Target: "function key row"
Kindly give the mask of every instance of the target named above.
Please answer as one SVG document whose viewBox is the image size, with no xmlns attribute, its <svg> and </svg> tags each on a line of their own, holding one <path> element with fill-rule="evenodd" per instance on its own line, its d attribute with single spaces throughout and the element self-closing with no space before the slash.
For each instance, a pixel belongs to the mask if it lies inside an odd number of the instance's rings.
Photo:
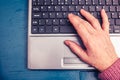
<svg viewBox="0 0 120 80">
<path fill-rule="evenodd" d="M 120 1 L 119 3 L 119 0 L 32 0 L 32 3 L 34 6 L 39 5 L 119 5 Z"/>
</svg>

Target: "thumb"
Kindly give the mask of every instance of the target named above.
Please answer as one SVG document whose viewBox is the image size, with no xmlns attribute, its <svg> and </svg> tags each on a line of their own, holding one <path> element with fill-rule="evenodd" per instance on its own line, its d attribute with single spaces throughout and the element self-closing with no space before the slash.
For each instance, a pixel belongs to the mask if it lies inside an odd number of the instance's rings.
<svg viewBox="0 0 120 80">
<path fill-rule="evenodd" d="M 75 54 L 79 56 L 82 60 L 86 62 L 88 58 L 88 56 L 86 52 L 76 43 L 72 41 L 68 40 L 66 40 L 65 43 Z"/>
</svg>

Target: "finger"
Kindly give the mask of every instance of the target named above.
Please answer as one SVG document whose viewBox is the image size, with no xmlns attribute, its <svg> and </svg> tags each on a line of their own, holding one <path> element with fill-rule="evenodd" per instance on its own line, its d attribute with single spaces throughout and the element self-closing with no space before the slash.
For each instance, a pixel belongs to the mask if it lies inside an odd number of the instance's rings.
<svg viewBox="0 0 120 80">
<path fill-rule="evenodd" d="M 88 37 L 87 37 L 89 34 L 87 30 L 83 24 L 82 18 L 81 20 L 78 16 L 71 14 L 69 14 L 68 17 L 71 23 L 72 23 L 78 34 L 81 38 L 83 41 L 83 42 L 87 42 L 86 41 Z"/>
<path fill-rule="evenodd" d="M 103 22 L 102 25 L 102 29 L 108 33 L 109 35 L 109 22 L 108 17 L 104 9 L 101 10 L 102 22 Z"/>
<path fill-rule="evenodd" d="M 101 27 L 99 21 L 93 16 L 88 12 L 82 9 L 81 8 L 80 12 L 90 23 L 93 27 L 95 29 L 101 29 Z"/>
<path fill-rule="evenodd" d="M 89 22 L 75 15 L 79 20 L 79 24 L 83 25 L 87 30 L 89 33 L 94 33 L 95 29 L 93 28 Z M 77 25 L 77 24 L 76 23 L 76 25 Z"/>
<path fill-rule="evenodd" d="M 79 27 L 78 26 L 82 24 L 79 22 L 83 22 L 83 20 L 79 17 L 71 13 L 71 14 L 68 15 L 68 17 L 70 21 L 73 25 L 76 30 L 79 30 Z M 85 28 L 85 27 L 84 26 L 84 28 Z"/>
<path fill-rule="evenodd" d="M 84 20 L 83 24 L 86 29 L 87 29 L 90 34 L 92 34 L 96 31 L 95 30 L 91 25 L 92 24 L 88 24 L 90 23 Z"/>
<path fill-rule="evenodd" d="M 68 40 L 66 40 L 65 43 L 71 50 L 83 60 L 86 62 L 88 58 L 87 53 L 76 43 L 72 41 Z"/>
</svg>

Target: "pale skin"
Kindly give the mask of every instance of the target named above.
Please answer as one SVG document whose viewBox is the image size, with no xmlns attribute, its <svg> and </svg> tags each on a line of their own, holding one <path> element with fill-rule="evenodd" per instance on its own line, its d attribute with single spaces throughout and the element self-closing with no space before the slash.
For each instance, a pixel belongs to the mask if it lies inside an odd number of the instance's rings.
<svg viewBox="0 0 120 80">
<path fill-rule="evenodd" d="M 82 49 L 81 46 L 74 42 L 70 40 L 66 40 L 65 43 L 76 55 L 85 62 L 91 65 L 97 69 L 102 72 L 103 71 L 105 70 L 113 64 L 118 58 L 117 54 L 116 53 L 114 48 L 110 39 L 109 32 L 109 24 L 108 17 L 104 9 L 101 10 L 102 23 L 102 27 L 100 24 L 98 20 L 88 12 L 82 9 L 81 8 L 80 12 L 87 20 L 87 21 L 82 19 L 76 15 L 72 14 L 72 13 L 68 15 L 68 17 L 71 23 L 72 23 L 78 34 L 81 38 L 86 48 L 86 50 Z"/>
</svg>

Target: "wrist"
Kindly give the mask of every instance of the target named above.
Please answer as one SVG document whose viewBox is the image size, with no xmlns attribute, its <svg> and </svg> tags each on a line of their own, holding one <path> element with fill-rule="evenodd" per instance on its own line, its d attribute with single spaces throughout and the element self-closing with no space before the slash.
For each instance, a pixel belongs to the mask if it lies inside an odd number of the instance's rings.
<svg viewBox="0 0 120 80">
<path fill-rule="evenodd" d="M 107 60 L 104 64 L 104 62 L 95 66 L 100 72 L 102 72 L 113 65 L 119 58 L 117 57 L 111 60 Z"/>
</svg>

